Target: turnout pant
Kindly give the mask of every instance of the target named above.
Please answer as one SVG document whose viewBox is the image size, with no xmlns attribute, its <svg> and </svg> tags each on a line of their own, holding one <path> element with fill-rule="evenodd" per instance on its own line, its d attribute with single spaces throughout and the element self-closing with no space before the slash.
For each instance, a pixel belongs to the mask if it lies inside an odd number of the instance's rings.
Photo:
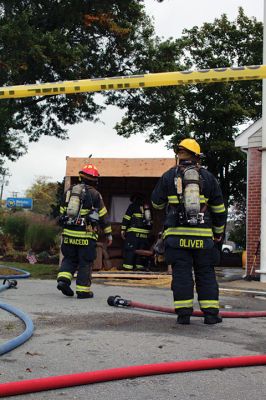
<svg viewBox="0 0 266 400">
<path fill-rule="evenodd" d="M 148 235 L 146 234 L 134 232 L 127 232 L 124 247 L 124 255 L 123 268 L 130 270 L 137 269 L 141 270 L 147 267 L 148 261 L 147 257 L 138 255 L 135 252 L 135 250 L 149 250 L 149 242 Z"/>
<path fill-rule="evenodd" d="M 195 283 L 198 297 L 198 301 L 201 309 L 205 315 L 217 315 L 219 311 L 219 291 L 214 269 L 215 261 L 215 249 L 185 249 L 166 247 L 166 258 L 168 263 L 172 265 L 172 283 L 171 288 L 173 292 L 174 304 L 175 310 L 178 315 L 191 315 L 193 311 L 194 283 Z M 193 269 L 194 271 L 194 279 L 193 276 Z"/>
<path fill-rule="evenodd" d="M 93 261 L 96 256 L 96 241 L 91 239 L 90 239 L 88 245 L 75 245 L 67 244 L 63 242 L 61 246 L 61 250 L 63 255 L 63 259 L 61 265 L 57 278 L 57 281 L 63 281 L 71 284 L 71 281 L 75 272 L 77 272 L 76 287 L 76 291 L 77 293 L 90 291 L 91 281 L 92 267 Z"/>
</svg>

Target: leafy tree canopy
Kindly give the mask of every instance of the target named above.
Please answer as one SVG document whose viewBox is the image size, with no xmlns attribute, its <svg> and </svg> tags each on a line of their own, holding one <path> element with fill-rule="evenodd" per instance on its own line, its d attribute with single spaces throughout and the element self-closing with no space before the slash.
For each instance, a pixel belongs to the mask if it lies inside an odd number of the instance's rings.
<svg viewBox="0 0 266 400">
<path fill-rule="evenodd" d="M 58 184 L 53 182 L 48 182 L 49 177 L 43 176 L 39 176 L 36 180 L 31 187 L 26 190 L 26 197 L 29 197 L 33 199 L 33 212 L 40 214 L 47 215 L 45 216 L 50 216 L 52 212 L 53 206 L 57 201 Z"/>
<path fill-rule="evenodd" d="M 49 82 L 131 74 L 135 71 L 134 64 L 135 52 L 140 52 L 145 43 L 153 34 L 153 29 L 144 11 L 143 1 L 135 0 L 30 0 L 0 0 L 0 86 Z M 78 94 L 19 99 L 0 100 L 0 123 L 1 129 L 0 154 L 14 160 L 26 152 L 28 141 L 37 141 L 42 135 L 53 136 L 63 139 L 67 138 L 66 124 L 75 124 L 84 120 L 96 121 L 103 107 L 96 102 L 93 93 Z"/>
<path fill-rule="evenodd" d="M 226 202 L 241 200 L 245 192 L 245 156 L 234 145 L 234 140 L 242 125 L 261 116 L 261 81 L 245 81 L 229 83 L 203 84 L 185 86 L 154 88 L 125 93 L 115 92 L 108 94 L 110 104 L 115 104 L 126 111 L 122 121 L 115 126 L 118 134 L 127 137 L 140 132 L 146 135 L 147 141 L 155 142 L 163 138 L 169 137 L 169 146 L 179 142 L 183 137 L 192 136 L 199 141 L 205 154 L 204 164 L 219 178 L 222 187 Z M 154 42 L 147 50 L 138 61 L 139 69 L 143 72 L 158 72 L 179 70 L 212 68 L 228 66 L 251 65 L 260 65 L 262 61 L 262 44 L 263 30 L 262 23 L 253 18 L 249 19 L 240 7 L 236 20 L 231 22 L 225 14 L 211 23 L 205 23 L 200 28 L 196 26 L 191 29 L 184 30 L 181 39 Z"/>
</svg>

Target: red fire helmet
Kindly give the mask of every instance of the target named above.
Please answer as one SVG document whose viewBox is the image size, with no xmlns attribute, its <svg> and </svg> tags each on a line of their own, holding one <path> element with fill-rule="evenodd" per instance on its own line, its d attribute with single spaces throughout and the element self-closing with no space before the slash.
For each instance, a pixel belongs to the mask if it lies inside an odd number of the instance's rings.
<svg viewBox="0 0 266 400">
<path fill-rule="evenodd" d="M 96 167 L 92 164 L 87 164 L 83 166 L 82 170 L 79 171 L 79 175 L 84 178 L 90 179 L 94 179 L 93 180 L 97 179 L 100 175 Z"/>
</svg>

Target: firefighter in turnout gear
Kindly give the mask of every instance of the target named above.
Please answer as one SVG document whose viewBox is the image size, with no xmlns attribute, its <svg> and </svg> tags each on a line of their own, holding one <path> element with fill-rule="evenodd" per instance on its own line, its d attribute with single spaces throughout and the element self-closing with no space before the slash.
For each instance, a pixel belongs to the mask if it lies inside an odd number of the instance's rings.
<svg viewBox="0 0 266 400">
<path fill-rule="evenodd" d="M 106 236 L 108 246 L 112 245 L 112 231 L 107 212 L 100 193 L 93 187 L 97 184 L 99 175 L 97 168 L 91 164 L 86 164 L 79 173 L 79 183 L 73 186 L 65 193 L 63 203 L 60 208 L 60 223 L 63 227 L 61 249 L 63 258 L 57 278 L 57 287 L 65 296 L 73 296 L 74 293 L 70 286 L 74 274 L 77 270 L 76 289 L 77 298 L 82 299 L 94 297 L 91 289 L 91 280 L 92 266 L 93 262 L 96 257 L 96 244 L 98 237 L 99 228 L 102 229 Z"/>
<path fill-rule="evenodd" d="M 132 195 L 130 199 L 131 203 L 128 208 L 122 220 L 121 232 L 121 236 L 124 241 L 124 257 L 122 269 L 128 271 L 137 270 L 139 271 L 148 269 L 148 258 L 143 256 L 135 254 L 135 250 L 148 250 L 149 248 L 150 235 L 152 228 L 152 219 L 150 205 L 144 199 L 142 194 L 137 193 Z"/>
<path fill-rule="evenodd" d="M 217 257 L 217 250 L 215 243 L 222 242 L 226 220 L 226 213 L 222 193 L 216 178 L 206 169 L 200 166 L 200 145 L 193 139 L 188 138 L 181 141 L 175 150 L 177 157 L 177 165 L 163 174 L 152 193 L 152 204 L 155 209 L 166 209 L 163 234 L 165 245 L 165 254 L 166 262 L 172 266 L 172 283 L 171 288 L 173 292 L 175 310 L 177 315 L 177 323 L 182 324 L 189 324 L 191 315 L 193 311 L 194 283 L 192 272 L 194 268 L 195 282 L 199 305 L 204 315 L 204 324 L 215 324 L 222 321 L 219 315 L 219 291 L 214 268 Z"/>
</svg>

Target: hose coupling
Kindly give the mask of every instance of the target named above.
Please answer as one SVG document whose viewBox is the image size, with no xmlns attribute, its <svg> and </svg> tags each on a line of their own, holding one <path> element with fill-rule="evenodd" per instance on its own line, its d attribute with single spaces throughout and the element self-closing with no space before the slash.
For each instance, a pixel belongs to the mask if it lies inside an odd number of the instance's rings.
<svg viewBox="0 0 266 400">
<path fill-rule="evenodd" d="M 3 284 L 4 286 L 7 282 L 7 287 L 10 288 L 16 288 L 17 284 L 17 280 L 14 280 L 4 279 Z"/>
<path fill-rule="evenodd" d="M 129 306 L 130 306 L 130 300 L 128 300 L 121 298 L 122 297 L 118 295 L 116 296 L 109 296 L 107 300 L 108 305 L 117 307 L 122 306 L 126 307 Z"/>
</svg>

